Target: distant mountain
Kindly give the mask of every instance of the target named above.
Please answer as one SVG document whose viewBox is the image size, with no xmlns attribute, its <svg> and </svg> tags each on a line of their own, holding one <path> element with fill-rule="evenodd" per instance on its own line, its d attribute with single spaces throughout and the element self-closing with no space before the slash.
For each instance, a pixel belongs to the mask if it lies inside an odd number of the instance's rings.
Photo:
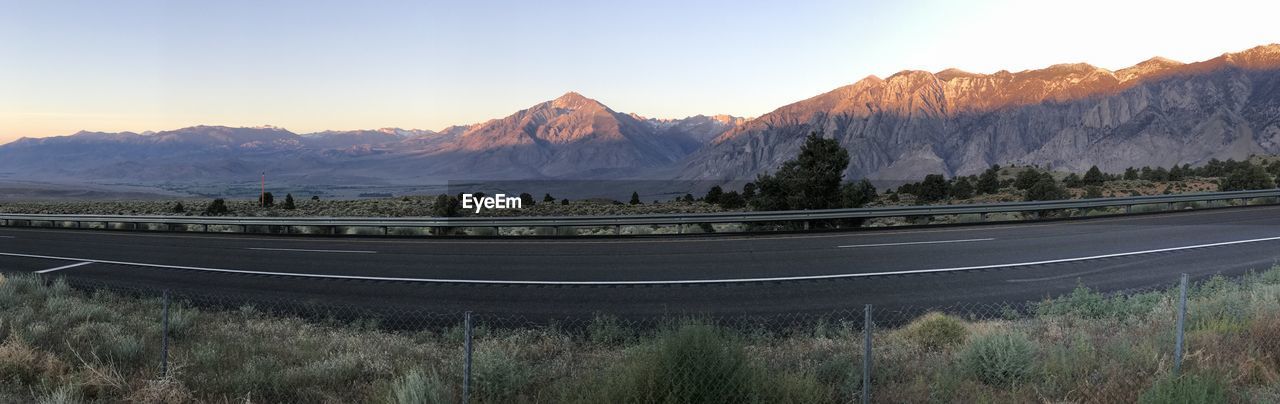
<svg viewBox="0 0 1280 404">
<path fill-rule="evenodd" d="M 253 180 L 261 171 L 269 171 L 275 178 L 303 184 L 396 184 L 466 180 L 484 180 L 612 178 L 632 175 L 672 164 L 701 147 L 706 140 L 742 122 L 742 118 L 701 116 L 671 120 L 644 119 L 614 111 L 597 101 L 572 92 L 502 118 L 478 124 L 450 127 L 437 131 L 388 128 L 375 130 L 329 131 L 299 135 L 276 127 L 242 128 L 199 126 L 147 134 L 82 132 L 67 136 L 19 140 L 0 147 L 0 175 L 31 180 L 48 179 L 154 183 L 163 182 L 213 183 Z"/>
<path fill-rule="evenodd" d="M 904 71 L 883 79 L 871 77 L 821 95 L 783 107 L 738 126 L 716 138 L 711 145 L 686 158 L 674 177 L 721 181 L 750 178 L 775 168 L 796 154 L 805 134 L 817 130 L 839 141 L 852 154 L 847 176 L 889 180 L 916 180 L 929 173 L 964 175 L 978 172 L 991 164 L 1037 164 L 1082 172 L 1093 164 L 1113 173 L 1130 166 L 1196 164 L 1212 158 L 1242 158 L 1252 154 L 1280 154 L 1280 45 L 1268 45 L 1188 65 L 1158 57 L 1115 72 L 1085 64 L 1065 64 L 1015 73 L 975 74 L 952 69 L 939 72 Z"/>
<path fill-rule="evenodd" d="M 927 174 L 964 175 L 978 172 L 992 164 L 1033 164 L 1081 172 L 1094 164 L 1111 173 L 1132 166 L 1205 163 L 1208 159 L 1244 158 L 1252 154 L 1280 154 L 1280 45 L 1268 45 L 1189 64 L 1156 57 L 1116 72 L 1086 64 L 1060 64 L 1037 70 L 978 74 L 952 69 L 937 72 L 903 71 L 883 79 L 873 76 L 751 119 L 720 115 L 661 120 L 618 112 L 597 101 L 572 92 L 498 119 L 434 131 L 397 129 L 322 132 L 300 135 L 275 127 L 243 128 L 199 126 L 155 133 L 80 132 L 69 136 L 19 140 L 0 147 L 0 179 L 79 181 L 107 183 L 232 183 L 253 181 L 261 171 L 292 184 L 359 185 L 438 183 L 450 180 L 532 180 L 555 179 L 696 181 L 701 184 L 746 180 L 775 169 L 795 155 L 805 135 L 815 130 L 840 142 L 852 155 L 846 177 L 900 181 L 917 180 Z"/>
<path fill-rule="evenodd" d="M 434 163 L 431 171 L 468 178 L 554 178 L 572 176 L 627 175 L 636 171 L 673 163 L 697 148 L 692 137 L 668 135 L 655 125 L 615 111 L 595 100 L 570 92 L 554 100 L 539 104 L 506 117 L 469 127 L 455 138 L 426 154 Z"/>
</svg>

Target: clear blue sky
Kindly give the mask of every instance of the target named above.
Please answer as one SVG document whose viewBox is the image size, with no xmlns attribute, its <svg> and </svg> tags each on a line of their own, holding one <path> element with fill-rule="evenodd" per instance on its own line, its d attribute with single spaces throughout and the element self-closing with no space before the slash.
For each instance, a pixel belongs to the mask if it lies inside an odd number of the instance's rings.
<svg viewBox="0 0 1280 404">
<path fill-rule="evenodd" d="M 1280 40 L 1279 2 L 1148 3 L 1107 1 L 1017 2 L 708 1 L 378 2 L 274 1 L 0 1 L 0 143 L 19 137 L 68 134 L 78 130 L 163 130 L 198 124 L 245 126 L 272 124 L 299 132 L 387 127 L 434 129 L 500 117 L 573 89 L 619 110 L 658 118 L 723 113 L 751 117 L 874 74 L 884 77 L 904 68 L 937 71 L 950 66 L 976 72 L 1037 68 L 1060 62 L 1088 62 L 1107 68 L 1122 68 L 1157 54 L 1189 62 Z"/>
</svg>

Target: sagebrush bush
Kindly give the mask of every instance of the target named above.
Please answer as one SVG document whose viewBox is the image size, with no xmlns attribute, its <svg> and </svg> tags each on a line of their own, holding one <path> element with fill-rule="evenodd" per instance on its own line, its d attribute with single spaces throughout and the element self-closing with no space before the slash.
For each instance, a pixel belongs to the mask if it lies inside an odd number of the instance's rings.
<svg viewBox="0 0 1280 404">
<path fill-rule="evenodd" d="M 1148 313 L 1160 303 L 1165 294 L 1161 292 L 1154 292 L 1115 296 L 1106 296 L 1080 284 L 1068 295 L 1042 301 L 1035 305 L 1036 314 L 1043 316 L 1070 316 L 1086 319 L 1125 318 Z"/>
<path fill-rule="evenodd" d="M 1037 347 L 1025 334 L 1017 332 L 997 331 L 989 334 L 974 336 L 960 353 L 959 360 L 970 375 L 987 384 L 995 386 L 1006 386 L 1026 380 L 1034 371 L 1036 361 Z"/>
<path fill-rule="evenodd" d="M 473 381 L 476 395 L 484 401 L 497 403 L 504 402 L 512 402 L 532 381 L 533 371 L 526 362 L 515 360 L 496 350 L 479 350 L 473 353 Z"/>
<path fill-rule="evenodd" d="M 1147 391 L 1143 393 L 1138 402 L 1144 404 L 1161 404 L 1168 403 L 1191 404 L 1209 404 L 1231 402 L 1225 382 L 1219 378 L 1202 375 L 1187 374 L 1179 377 L 1166 378 L 1159 381 Z"/>
<path fill-rule="evenodd" d="M 388 404 L 443 404 L 455 402 L 452 392 L 447 384 L 443 382 L 436 371 L 426 372 L 415 369 L 395 379 L 391 384 L 384 402 Z"/>
<path fill-rule="evenodd" d="M 922 348 L 930 351 L 948 348 L 962 343 L 968 337 L 968 332 L 962 321 L 938 312 L 930 312 L 907 325 L 903 331 L 903 336 Z"/>
<path fill-rule="evenodd" d="M 652 346 L 639 350 L 609 372 L 595 401 L 617 403 L 751 403 L 814 402 L 818 400 L 814 381 L 789 375 L 767 375 L 760 364 L 753 362 L 744 350 L 739 339 L 720 328 L 700 323 L 684 323 L 661 334 Z"/>
<path fill-rule="evenodd" d="M 608 346 L 618 345 L 630 341 L 635 334 L 622 325 L 622 324 L 616 317 L 605 315 L 596 315 L 588 325 L 586 330 L 588 339 L 593 343 Z"/>
</svg>

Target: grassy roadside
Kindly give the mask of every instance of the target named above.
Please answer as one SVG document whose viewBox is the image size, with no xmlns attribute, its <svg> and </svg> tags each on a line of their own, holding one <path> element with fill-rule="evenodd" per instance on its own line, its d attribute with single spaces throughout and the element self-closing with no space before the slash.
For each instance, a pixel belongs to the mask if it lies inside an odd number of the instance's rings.
<svg viewBox="0 0 1280 404">
<path fill-rule="evenodd" d="M 337 324 L 269 315 L 248 306 L 235 310 L 211 310 L 175 305 L 171 313 L 171 374 L 160 375 L 160 300 L 74 290 L 62 282 L 13 274 L 0 281 L 0 401 L 39 402 L 456 402 L 461 392 L 461 331 L 456 328 L 394 333 L 366 325 Z M 1026 305 L 973 308 L 997 319 L 972 319 L 929 313 L 902 327 L 876 330 L 873 387 L 876 402 L 1165 402 L 1174 398 L 1195 399 L 1187 402 L 1280 402 L 1280 266 L 1238 279 L 1212 278 L 1193 287 L 1187 326 L 1187 350 L 1181 378 L 1172 376 L 1176 295 L 1167 290 L 1107 297 L 1080 287 L 1072 294 Z M 697 320 L 678 321 L 646 331 L 637 331 L 605 316 L 572 333 L 556 326 L 516 329 L 476 329 L 473 400 L 477 402 L 846 402 L 861 392 L 861 333 L 857 324 L 817 323 L 786 331 L 719 327 Z"/>
</svg>

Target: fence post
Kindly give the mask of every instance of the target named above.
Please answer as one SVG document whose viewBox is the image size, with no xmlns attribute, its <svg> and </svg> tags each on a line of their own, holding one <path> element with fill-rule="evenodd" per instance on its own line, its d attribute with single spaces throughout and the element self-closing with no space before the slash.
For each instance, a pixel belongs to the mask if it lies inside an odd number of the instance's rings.
<svg viewBox="0 0 1280 404">
<path fill-rule="evenodd" d="M 1184 321 L 1187 309 L 1187 294 L 1188 274 L 1182 273 L 1180 283 L 1180 298 L 1179 309 L 1177 319 L 1177 325 L 1175 345 L 1175 360 L 1173 373 L 1176 375 L 1180 372 L 1183 354 L 1184 336 Z"/>
<path fill-rule="evenodd" d="M 465 353 L 464 360 L 464 374 L 462 398 L 462 404 L 469 404 L 472 360 L 472 312 L 466 311 L 464 317 L 464 349 Z"/>
<path fill-rule="evenodd" d="M 162 313 L 162 339 L 161 354 L 162 358 L 161 365 L 161 376 L 163 377 L 167 376 L 168 342 L 169 318 L 169 305 L 170 301 L 169 290 L 165 289 L 163 292 Z"/>
<path fill-rule="evenodd" d="M 866 404 L 870 402 L 871 388 L 872 350 L 872 329 L 873 325 L 872 316 L 872 305 L 866 303 L 864 317 L 864 341 L 863 364 L 863 374 L 862 403 Z"/>
</svg>

